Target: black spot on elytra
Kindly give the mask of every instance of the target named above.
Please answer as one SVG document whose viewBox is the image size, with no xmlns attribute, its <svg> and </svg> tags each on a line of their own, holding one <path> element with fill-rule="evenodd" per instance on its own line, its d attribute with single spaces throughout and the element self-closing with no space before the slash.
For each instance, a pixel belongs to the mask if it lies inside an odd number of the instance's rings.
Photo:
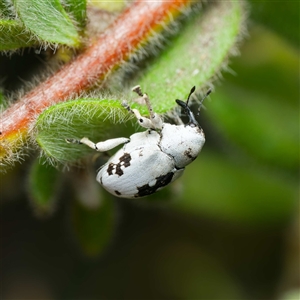
<svg viewBox="0 0 300 300">
<path fill-rule="evenodd" d="M 129 153 L 124 153 L 124 155 L 123 155 L 119 158 L 119 162 L 117 164 L 111 163 L 108 166 L 107 171 L 108 175 L 111 175 L 116 174 L 120 176 L 122 176 L 124 172 L 123 173 L 122 167 L 126 167 L 130 166 L 131 157 Z"/>
<path fill-rule="evenodd" d="M 114 164 L 112 163 L 111 162 L 108 166 L 107 171 L 109 175 L 113 175 Z"/>
<path fill-rule="evenodd" d="M 184 154 L 184 155 L 193 160 L 196 158 L 192 155 L 192 149 L 191 148 L 187 148 L 189 149 L 185 151 Z"/>
<path fill-rule="evenodd" d="M 154 186 L 149 186 L 149 184 L 146 184 L 140 187 L 137 187 L 138 191 L 138 193 L 133 196 L 137 197 L 140 197 L 149 195 L 155 193 L 158 188 L 165 186 L 170 183 L 174 175 L 173 171 L 166 174 L 167 175 L 160 176 L 156 178 L 156 182 Z"/>
<path fill-rule="evenodd" d="M 115 172 L 117 175 L 122 176 L 123 174 L 123 170 L 121 169 L 121 165 L 119 162 L 116 166 L 116 171 Z"/>
<path fill-rule="evenodd" d="M 129 153 L 124 153 L 124 155 L 119 158 L 121 164 L 123 162 L 124 167 L 126 167 L 130 166 L 131 157 Z"/>
</svg>

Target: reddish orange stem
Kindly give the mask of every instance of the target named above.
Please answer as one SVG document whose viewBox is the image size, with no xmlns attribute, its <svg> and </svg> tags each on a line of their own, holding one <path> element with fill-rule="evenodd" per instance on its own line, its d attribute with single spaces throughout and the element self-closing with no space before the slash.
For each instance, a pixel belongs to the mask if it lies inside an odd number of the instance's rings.
<svg viewBox="0 0 300 300">
<path fill-rule="evenodd" d="M 1 115 L 1 129 L 0 142 L 2 142 L 2 152 L 0 147 L 0 156 L 5 157 L 6 147 L 9 143 L 11 148 L 19 147 L 16 136 L 26 136 L 31 126 L 35 119 L 43 110 L 51 105 L 65 100 L 74 95 L 78 94 L 104 79 L 108 72 L 120 65 L 122 61 L 126 60 L 133 52 L 137 50 L 138 46 L 150 36 L 152 31 L 167 23 L 171 17 L 175 15 L 191 1 L 183 0 L 168 1 L 164 0 L 148 1 L 137 0 L 131 7 L 124 11 L 112 26 L 103 34 L 99 38 L 94 44 L 89 47 L 79 56 L 47 80 L 35 88 L 7 110 Z"/>
</svg>

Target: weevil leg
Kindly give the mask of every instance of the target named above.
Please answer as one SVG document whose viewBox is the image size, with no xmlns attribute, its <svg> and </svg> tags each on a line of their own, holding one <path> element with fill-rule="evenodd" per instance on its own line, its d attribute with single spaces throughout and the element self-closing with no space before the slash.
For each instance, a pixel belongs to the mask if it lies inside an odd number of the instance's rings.
<svg viewBox="0 0 300 300">
<path fill-rule="evenodd" d="M 149 98 L 147 94 L 143 93 L 139 85 L 138 85 L 134 87 L 133 86 L 132 91 L 138 94 L 139 96 L 143 98 L 147 106 L 150 115 L 150 119 L 141 116 L 138 110 L 136 109 L 131 109 L 129 105 L 127 103 L 123 103 L 123 106 L 130 112 L 134 114 L 142 127 L 147 128 L 158 129 L 162 129 L 163 121 L 159 115 L 154 112 Z"/>
<path fill-rule="evenodd" d="M 135 109 L 131 109 L 127 102 L 123 101 L 122 104 L 123 107 L 127 109 L 130 113 L 134 114 L 138 121 L 140 125 L 141 126 L 148 129 L 148 128 L 155 129 L 155 128 L 152 123 L 151 120 L 145 117 L 141 116 L 139 110 Z"/>
<path fill-rule="evenodd" d="M 69 143 L 84 144 L 91 148 L 97 150 L 95 151 L 104 152 L 110 150 L 122 144 L 129 142 L 129 139 L 127 138 L 122 138 L 124 137 L 119 138 L 109 139 L 105 141 L 101 142 L 95 143 L 88 139 L 88 138 L 85 137 L 80 140 L 72 139 L 66 139 L 66 142 Z"/>
<path fill-rule="evenodd" d="M 162 129 L 163 121 L 161 117 L 156 113 L 154 112 L 149 98 L 147 94 L 144 94 L 143 97 L 145 101 L 150 115 L 150 119 L 155 129 Z"/>
</svg>

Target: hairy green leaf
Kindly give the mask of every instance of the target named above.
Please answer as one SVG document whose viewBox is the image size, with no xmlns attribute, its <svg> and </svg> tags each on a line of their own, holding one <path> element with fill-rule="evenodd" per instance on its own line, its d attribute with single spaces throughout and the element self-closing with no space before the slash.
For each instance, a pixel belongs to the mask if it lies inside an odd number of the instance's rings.
<svg viewBox="0 0 300 300">
<path fill-rule="evenodd" d="M 106 11 L 113 12 L 121 11 L 125 6 L 126 8 L 126 2 L 125 0 L 113 1 L 106 1 L 90 0 L 89 3 L 90 6 L 93 7 Z"/>
<path fill-rule="evenodd" d="M 86 23 L 86 0 L 65 0 L 64 2 L 66 11 L 71 14 L 77 23 L 77 24 L 80 28 L 84 28 L 84 27 Z"/>
<path fill-rule="evenodd" d="M 3 19 L 9 19 L 13 17 L 13 13 L 9 6 L 9 3 L 4 0 L 0 0 L 0 20 Z M 1 33 L 1 29 L 0 31 Z"/>
<path fill-rule="evenodd" d="M 26 28 L 32 32 L 43 41 L 48 41 L 46 42 L 65 44 L 71 46 L 77 46 L 79 43 L 79 37 L 75 27 L 70 18 L 63 8 L 59 0 L 32 0 L 28 1 L 18 0 L 13 0 L 14 5 L 19 17 L 24 24 Z"/>
<path fill-rule="evenodd" d="M 121 105 L 120 101 L 110 100 L 81 99 L 58 104 L 51 107 L 43 112 L 39 117 L 36 124 L 37 134 L 37 142 L 48 157 L 53 158 L 58 161 L 71 162 L 76 160 L 90 153 L 94 153 L 93 150 L 83 145 L 73 144 L 68 144 L 65 139 L 70 138 L 80 139 L 85 136 L 96 142 L 108 138 L 110 133 L 114 137 L 118 137 L 119 129 L 120 126 L 115 124 L 125 120 L 129 114 Z"/>
<path fill-rule="evenodd" d="M 164 113 L 171 110 L 176 106 L 175 99 L 184 99 L 187 95 L 191 87 L 195 85 L 201 88 L 208 86 L 221 69 L 226 66 L 228 56 L 232 54 L 238 38 L 244 26 L 244 10 L 242 1 L 220 1 L 207 6 L 202 13 L 190 17 L 186 25 L 181 30 L 179 35 L 171 41 L 169 46 L 157 58 L 153 60 L 148 68 L 139 79 L 134 78 L 133 85 L 140 84 L 143 90 L 149 94 L 152 98 L 155 110 L 160 113 Z"/>
<path fill-rule="evenodd" d="M 239 33 L 243 24 L 243 11 L 241 2 L 221 2 L 210 6 L 203 14 L 193 17 L 177 38 L 172 41 L 172 45 L 163 51 L 160 57 L 154 60 L 150 68 L 145 71 L 145 75 L 139 80 L 143 90 L 148 93 L 156 112 L 161 113 L 167 112 L 175 108 L 175 98 L 185 98 L 193 85 L 207 85 L 223 65 L 236 42 Z M 65 142 L 66 138 L 81 138 L 85 135 L 96 142 L 105 139 L 103 133 L 116 132 L 117 125 L 111 130 L 111 122 L 105 124 L 102 122 L 112 115 L 119 117 L 110 120 L 118 122 L 124 119 L 126 112 L 117 101 L 100 101 L 91 99 L 73 101 L 63 104 L 59 104 L 47 110 L 39 116 L 37 123 L 37 142 L 48 156 L 60 161 L 71 162 L 84 156 L 91 151 L 79 145 L 70 145 Z M 146 112 L 146 108 L 140 106 L 142 114 Z"/>
<path fill-rule="evenodd" d="M 37 44 L 37 40 L 33 39 L 31 35 L 18 20 L 11 20 L 4 19 L 0 20 L 0 51 L 7 50 L 11 50 L 18 49 L 18 48 L 31 46 Z"/>
</svg>

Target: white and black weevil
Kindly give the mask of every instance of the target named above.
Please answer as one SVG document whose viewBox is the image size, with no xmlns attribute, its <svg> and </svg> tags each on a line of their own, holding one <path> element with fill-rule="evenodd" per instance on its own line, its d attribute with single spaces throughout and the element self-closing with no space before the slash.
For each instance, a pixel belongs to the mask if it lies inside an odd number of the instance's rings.
<svg viewBox="0 0 300 300">
<path fill-rule="evenodd" d="M 195 87 L 192 88 L 186 102 L 176 99 L 177 104 L 183 108 L 189 119 L 188 124 L 175 125 L 163 122 L 162 118 L 153 111 L 150 101 L 147 95 L 142 93 L 139 85 L 131 89 L 144 99 L 149 111 L 150 118 L 142 117 L 137 109 L 131 109 L 129 105 L 125 102 L 121 103 L 130 113 L 134 114 L 141 126 L 148 129 L 146 131 L 136 133 L 127 138 L 116 138 L 107 140 L 102 142 L 94 143 L 85 137 L 80 140 L 70 139 L 65 140 L 69 143 L 75 143 L 84 144 L 100 152 L 104 152 L 114 148 L 119 145 L 124 144 L 122 148 L 111 157 L 106 164 L 102 166 L 97 175 L 96 179 L 106 190 L 117 197 L 130 198 L 136 198 L 149 195 L 159 190 L 182 175 L 186 166 L 196 159 L 202 148 L 205 142 L 205 136 L 188 105 L 190 97 L 195 90 Z M 210 92 L 210 89 L 206 94 L 201 103 Z"/>
</svg>

